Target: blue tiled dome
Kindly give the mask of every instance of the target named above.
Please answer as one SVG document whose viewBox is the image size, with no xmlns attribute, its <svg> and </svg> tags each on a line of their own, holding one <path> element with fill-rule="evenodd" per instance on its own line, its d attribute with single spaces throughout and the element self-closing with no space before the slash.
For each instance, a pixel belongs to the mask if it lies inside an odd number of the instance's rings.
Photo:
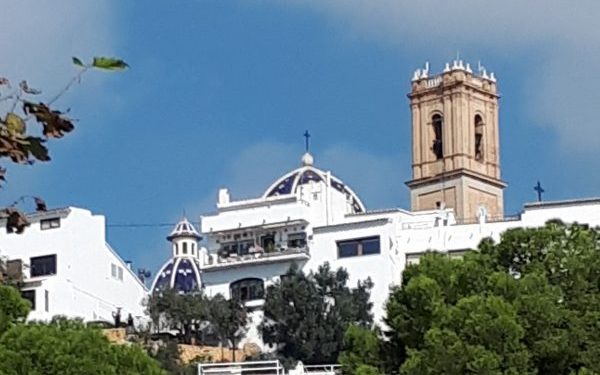
<svg viewBox="0 0 600 375">
<path fill-rule="evenodd" d="M 300 186 L 313 182 L 316 183 L 320 182 L 327 183 L 327 173 L 313 166 L 312 165 L 312 155 L 308 163 L 305 159 L 307 154 L 303 158 L 303 166 L 288 173 L 277 180 L 267 189 L 262 198 L 296 194 Z M 346 195 L 351 202 L 353 213 L 365 212 L 365 207 L 356 194 L 346 185 L 339 179 L 330 175 L 329 182 L 331 187 L 340 193 Z"/>
<path fill-rule="evenodd" d="M 152 293 L 171 288 L 183 293 L 188 293 L 200 290 L 201 288 L 201 282 L 199 270 L 199 265 L 197 260 L 193 258 L 187 258 L 175 258 L 168 261 L 159 271 L 151 289 Z"/>
</svg>

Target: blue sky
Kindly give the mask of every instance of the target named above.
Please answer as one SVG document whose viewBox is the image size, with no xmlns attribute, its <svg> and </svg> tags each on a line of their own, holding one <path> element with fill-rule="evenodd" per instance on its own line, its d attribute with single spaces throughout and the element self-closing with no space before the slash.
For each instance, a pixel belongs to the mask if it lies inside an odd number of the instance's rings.
<svg viewBox="0 0 600 375">
<path fill-rule="evenodd" d="M 599 157 L 600 138 L 595 112 L 599 101 L 600 31 L 594 26 L 600 7 L 596 2 L 529 1 L 509 0 L 493 5 L 472 1 L 268 1 L 94 1 L 2 0 L 4 19 L 0 26 L 0 74 L 15 81 L 24 78 L 49 93 L 56 91 L 75 73 L 70 56 L 116 55 L 126 60 L 132 68 L 122 74 L 91 73 L 58 103 L 79 120 L 76 131 L 62 140 L 50 142 L 53 162 L 26 167 L 9 167 L 8 183 L 0 194 L 5 205 L 23 194 L 43 196 L 51 207 L 76 205 L 107 216 L 109 242 L 136 267 L 146 266 L 155 271 L 171 252 L 165 238 L 171 227 L 122 228 L 109 225 L 175 223 L 184 211 L 192 220 L 213 209 L 219 187 L 229 187 L 234 198 L 260 195 L 275 178 L 297 166 L 304 147 L 303 132 L 308 128 L 313 135 L 311 146 L 318 167 L 328 169 L 352 186 L 369 208 L 409 207 L 408 192 L 403 183 L 410 178 L 410 118 L 407 97 L 412 72 L 427 60 L 437 72 L 458 53 L 473 65 L 480 61 L 497 76 L 502 97 L 500 114 L 503 178 L 510 184 L 505 193 L 506 214 L 518 212 L 524 202 L 535 200 L 533 187 L 538 179 L 545 186 L 547 200 L 600 196 Z"/>
</svg>

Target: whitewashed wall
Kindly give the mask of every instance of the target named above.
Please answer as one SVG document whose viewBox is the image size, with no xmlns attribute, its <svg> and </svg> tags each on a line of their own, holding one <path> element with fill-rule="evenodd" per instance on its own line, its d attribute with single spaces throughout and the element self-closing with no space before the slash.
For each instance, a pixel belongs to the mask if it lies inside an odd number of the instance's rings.
<svg viewBox="0 0 600 375">
<path fill-rule="evenodd" d="M 105 218 L 100 215 L 94 215 L 88 210 L 71 207 L 66 209 L 48 212 L 31 217 L 31 224 L 22 235 L 8 234 L 4 229 L 0 234 L 0 255 L 12 259 L 21 259 L 28 265 L 30 257 L 57 254 L 57 271 L 55 275 L 37 277 L 26 280 L 30 284 L 36 281 L 42 283 L 36 288 L 36 310 L 32 311 L 28 318 L 32 320 L 47 320 L 56 315 L 82 318 L 87 321 L 96 320 L 113 321 L 112 314 L 118 307 L 122 307 L 122 319 L 125 320 L 130 312 L 134 318 L 145 316 L 142 301 L 147 296 L 147 290 L 125 263 L 105 241 Z M 59 228 L 40 230 L 40 219 L 56 217 L 58 212 L 63 212 Z M 47 290 L 49 297 L 48 312 L 45 308 L 45 294 Z M 117 267 L 116 279 L 111 273 L 111 264 Z M 122 271 L 122 279 L 119 279 L 119 267 Z"/>
</svg>

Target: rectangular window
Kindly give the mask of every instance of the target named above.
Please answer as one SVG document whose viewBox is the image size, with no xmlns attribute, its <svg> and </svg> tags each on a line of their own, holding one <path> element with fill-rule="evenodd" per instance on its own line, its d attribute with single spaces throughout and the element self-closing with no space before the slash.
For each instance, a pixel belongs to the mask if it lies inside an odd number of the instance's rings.
<svg viewBox="0 0 600 375">
<path fill-rule="evenodd" d="M 338 242 L 338 255 L 340 258 L 357 256 L 359 255 L 358 248 L 358 244 L 360 244 L 356 241 L 342 241 Z"/>
<path fill-rule="evenodd" d="M 31 309 L 32 311 L 35 310 L 36 305 L 35 302 L 35 297 L 36 295 L 35 290 L 25 290 L 27 291 L 22 291 L 21 294 L 22 298 L 29 301 L 30 302 L 32 307 Z"/>
<path fill-rule="evenodd" d="M 380 236 L 374 236 L 372 237 L 362 238 L 349 240 L 337 241 L 338 255 L 339 259 L 340 258 L 359 256 L 365 255 L 380 254 Z"/>
<path fill-rule="evenodd" d="M 44 230 L 58 228 L 60 227 L 60 218 L 50 218 L 48 219 L 44 219 L 40 221 L 40 226 L 41 230 Z"/>
<path fill-rule="evenodd" d="M 113 263 L 111 263 L 111 277 L 114 279 L 121 280 L 122 282 L 123 278 L 123 268 Z"/>
<path fill-rule="evenodd" d="M 57 269 L 56 264 L 56 254 L 52 254 L 54 255 L 50 255 L 30 258 L 31 277 L 43 276 L 56 274 Z"/>
<path fill-rule="evenodd" d="M 45 311 L 48 312 L 49 312 L 49 291 L 47 290 L 45 290 Z"/>
</svg>

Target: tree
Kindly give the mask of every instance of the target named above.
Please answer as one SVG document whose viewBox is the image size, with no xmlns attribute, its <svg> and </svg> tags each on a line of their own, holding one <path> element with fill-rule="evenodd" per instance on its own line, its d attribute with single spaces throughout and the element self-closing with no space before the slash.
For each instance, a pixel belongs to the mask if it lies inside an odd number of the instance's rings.
<svg viewBox="0 0 600 375">
<path fill-rule="evenodd" d="M 19 324 L 14 325 L 0 336 L 0 374 L 12 375 L 29 374 L 35 375 L 106 374 L 164 374 L 156 361 L 152 360 L 138 345 L 112 345 L 98 329 L 85 327 L 82 322 L 58 318 L 47 324 L 41 323 Z"/>
<path fill-rule="evenodd" d="M 68 117 L 66 113 L 53 108 L 54 103 L 76 83 L 80 82 L 83 75 L 92 68 L 113 71 L 122 70 L 129 67 L 124 61 L 116 58 L 96 57 L 88 64 L 84 64 L 80 59 L 73 57 L 73 63 L 79 70 L 66 86 L 55 95 L 44 101 L 36 100 L 43 92 L 30 86 L 28 82 L 23 80 L 17 85 L 12 85 L 8 78 L 0 76 L 0 157 L 18 164 L 32 164 L 37 161 L 46 162 L 50 161 L 49 153 L 45 143 L 50 139 L 62 138 L 65 134 L 71 132 L 74 128 L 73 120 Z M 6 228 L 8 233 L 22 233 L 28 224 L 27 218 L 16 206 L 28 197 L 24 196 L 14 203 L 0 211 L 0 216 L 6 220 Z M 37 197 L 33 197 L 37 210 L 46 211 L 46 206 L 44 201 Z M 37 122 L 41 127 L 41 133 L 33 131 L 27 125 L 32 122 Z M 5 181 L 6 169 L 0 166 L 0 181 Z"/>
<path fill-rule="evenodd" d="M 235 350 L 239 341 L 246 331 L 247 315 L 243 302 L 237 300 L 233 298 L 227 300 L 220 293 L 210 299 L 209 320 L 212 327 L 221 341 L 221 343 L 228 343 L 228 347 L 232 350 L 232 358 L 235 363 Z"/>
<path fill-rule="evenodd" d="M 343 345 L 343 351 L 339 354 L 338 363 L 342 365 L 344 374 L 354 375 L 358 375 L 362 373 L 367 374 L 373 373 L 373 369 L 377 373 L 381 364 L 381 344 L 378 335 L 378 331 L 363 327 L 358 325 L 353 324 L 348 327 L 344 336 Z"/>
<path fill-rule="evenodd" d="M 369 301 L 370 291 L 373 285 L 369 279 L 358 283 L 356 288 L 347 287 L 348 274 L 344 269 L 332 270 L 327 263 L 319 267 L 317 272 L 306 275 L 294 265 L 287 272 L 280 281 L 268 288 L 264 308 L 265 321 L 260 326 L 265 343 L 277 345 L 279 355 L 287 362 L 299 360 L 306 364 L 335 363 L 342 348 L 344 333 L 352 323 L 366 327 L 372 324 L 371 304 Z"/>
<path fill-rule="evenodd" d="M 455 374 L 474 373 L 497 374 L 575 374 L 600 373 L 600 237 L 598 229 L 576 224 L 566 225 L 558 221 L 552 221 L 539 228 L 520 228 L 508 230 L 497 244 L 488 239 L 481 242 L 477 251 L 466 254 L 463 259 L 451 259 L 444 254 L 430 253 L 422 257 L 419 264 L 408 266 L 403 275 L 403 287 L 394 289 L 387 303 L 385 354 L 383 358 L 387 368 L 401 368 L 401 374 Z"/>
<path fill-rule="evenodd" d="M 10 286 L 0 284 L 0 336 L 15 324 L 24 322 L 29 312 L 31 307 L 29 302 L 21 298 L 21 296 L 18 290 Z"/>
<path fill-rule="evenodd" d="M 210 302 L 202 292 L 183 294 L 174 289 L 167 289 L 163 291 L 156 292 L 150 296 L 146 302 L 147 311 L 151 318 L 157 331 L 165 328 L 178 330 L 181 341 L 188 344 L 192 342 L 192 338 L 197 331 L 200 324 L 208 319 Z"/>
</svg>

